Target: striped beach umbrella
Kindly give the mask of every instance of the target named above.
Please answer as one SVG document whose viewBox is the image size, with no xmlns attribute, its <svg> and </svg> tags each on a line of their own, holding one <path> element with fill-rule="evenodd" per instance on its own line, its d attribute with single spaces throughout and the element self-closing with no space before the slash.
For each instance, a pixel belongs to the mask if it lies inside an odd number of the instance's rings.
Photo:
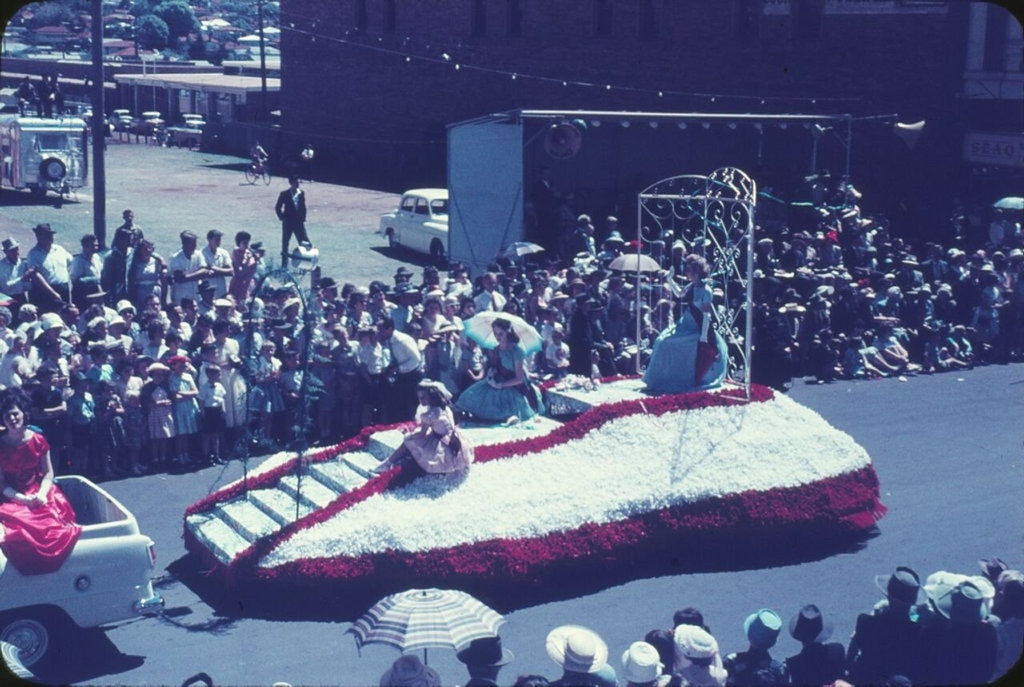
<svg viewBox="0 0 1024 687">
<path fill-rule="evenodd" d="M 472 596 L 462 591 L 430 588 L 409 590 L 390 595 L 380 600 L 350 627 L 345 632 L 353 634 L 358 648 L 373 643 L 389 645 L 405 652 L 423 649 L 426 664 L 428 648 L 449 648 L 457 650 L 469 644 L 472 640 L 494 636 L 505 618 Z"/>
</svg>

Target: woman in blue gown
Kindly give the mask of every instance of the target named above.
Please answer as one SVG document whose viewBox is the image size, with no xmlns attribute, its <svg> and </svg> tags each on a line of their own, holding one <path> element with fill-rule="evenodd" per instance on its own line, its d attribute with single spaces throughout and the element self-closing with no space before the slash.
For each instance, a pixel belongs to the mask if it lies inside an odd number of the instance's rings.
<svg viewBox="0 0 1024 687">
<path fill-rule="evenodd" d="M 490 352 L 490 364 L 486 376 L 463 391 L 454 406 L 473 419 L 494 422 L 526 420 L 543 411 L 540 394 L 537 388 L 529 382 L 524 364 L 526 355 L 519 345 L 519 339 L 508 320 L 498 318 L 491 324 L 498 346 Z"/>
<path fill-rule="evenodd" d="M 682 314 L 675 324 L 664 330 L 655 341 L 651 358 L 643 378 L 648 390 L 663 393 L 678 393 L 713 388 L 722 384 L 727 368 L 727 354 L 723 338 L 714 330 L 711 320 L 712 291 L 706 280 L 709 270 L 707 260 L 692 253 L 686 258 L 683 268 L 688 283 L 682 296 Z"/>
</svg>

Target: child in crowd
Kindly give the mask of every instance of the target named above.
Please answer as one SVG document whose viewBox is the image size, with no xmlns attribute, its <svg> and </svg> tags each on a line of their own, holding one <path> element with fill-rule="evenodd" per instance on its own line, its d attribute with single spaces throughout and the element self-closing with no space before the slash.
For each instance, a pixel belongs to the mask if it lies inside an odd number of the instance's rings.
<svg viewBox="0 0 1024 687">
<path fill-rule="evenodd" d="M 375 330 L 371 327 L 357 330 L 358 345 L 357 354 L 359 373 L 364 385 L 364 397 L 366 401 L 362 410 L 362 418 L 361 425 L 364 427 L 381 422 L 384 403 L 385 385 L 383 375 L 384 368 L 383 347 L 377 339 Z"/>
<path fill-rule="evenodd" d="M 199 400 L 202 410 L 202 455 L 209 458 L 212 463 L 222 463 L 224 458 L 221 452 L 221 441 L 226 428 L 224 405 L 227 392 L 220 380 L 222 372 L 220 366 L 214 363 L 207 363 L 204 367 L 205 379 L 199 390 Z"/>
<path fill-rule="evenodd" d="M 146 369 L 150 379 L 144 386 L 142 392 L 143 406 L 146 410 L 148 427 L 152 448 L 152 466 L 162 468 L 166 464 L 170 440 L 175 436 L 173 405 L 168 384 L 170 368 L 162 363 L 154 362 Z"/>
<path fill-rule="evenodd" d="M 96 384 L 97 427 L 96 438 L 98 459 L 101 465 L 104 477 L 110 477 L 116 474 L 124 474 L 127 466 L 121 463 L 125 432 L 123 416 L 124 407 L 113 383 L 108 381 L 101 381 Z"/>
<path fill-rule="evenodd" d="M 131 390 L 126 393 L 123 417 L 125 436 L 123 445 L 128 464 L 128 469 L 133 476 L 140 476 L 146 472 L 140 461 L 140 457 L 147 433 L 147 422 L 141 403 L 140 390 Z"/>
<path fill-rule="evenodd" d="M 92 394 L 88 390 L 90 384 L 84 375 L 76 372 L 71 378 L 71 394 L 67 399 L 69 426 L 71 473 L 95 475 L 93 461 L 94 419 L 96 415 L 96 405 Z"/>
<path fill-rule="evenodd" d="M 564 327 L 559 323 L 554 323 L 551 330 L 550 339 L 545 348 L 544 354 L 545 370 L 558 380 L 564 378 L 568 372 L 570 363 L 569 358 L 569 346 L 564 340 Z"/>
<path fill-rule="evenodd" d="M 275 355 L 278 346 L 272 341 L 268 340 L 262 345 L 254 374 L 254 378 L 256 385 L 255 391 L 252 395 L 253 405 L 251 409 L 259 416 L 260 428 L 264 440 L 274 442 L 277 436 L 276 429 L 278 418 L 285 408 L 279 381 L 281 362 Z"/>
<path fill-rule="evenodd" d="M 483 379 L 485 374 L 484 365 L 484 355 L 478 344 L 471 339 L 465 338 L 462 347 L 462 353 L 459 359 L 458 376 L 459 391 L 464 390 L 473 384 Z"/>
<path fill-rule="evenodd" d="M 168 378 L 168 386 L 173 404 L 176 446 L 175 462 L 179 465 L 190 464 L 190 443 L 193 436 L 199 433 L 199 408 L 197 400 L 198 388 L 189 368 L 190 363 L 184 355 L 176 355 L 168 359 L 171 372 Z"/>
<path fill-rule="evenodd" d="M 281 364 L 280 381 L 281 394 L 284 401 L 285 416 L 288 429 L 285 433 L 284 438 L 297 438 L 307 436 L 311 428 L 298 426 L 304 416 L 302 395 L 304 370 L 299 366 L 299 352 L 294 348 L 289 348 L 284 351 L 283 360 Z"/>
</svg>

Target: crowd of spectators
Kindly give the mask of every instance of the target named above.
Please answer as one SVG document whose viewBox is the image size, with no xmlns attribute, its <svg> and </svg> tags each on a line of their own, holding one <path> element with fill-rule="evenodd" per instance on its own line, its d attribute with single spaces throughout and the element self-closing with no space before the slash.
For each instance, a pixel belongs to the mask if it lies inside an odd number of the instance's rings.
<svg viewBox="0 0 1024 687">
<path fill-rule="evenodd" d="M 465 666 L 469 677 L 447 676 L 445 680 L 411 653 L 398 658 L 381 678 L 380 687 L 439 687 L 443 684 L 461 684 L 467 687 L 510 685 L 517 687 L 638 687 L 830 685 L 843 686 L 866 684 L 896 686 L 951 684 L 985 684 L 1004 676 L 1020 658 L 1024 634 L 1024 573 L 1009 568 L 1000 559 L 982 559 L 980 574 L 968 575 L 938 570 L 922 582 L 915 571 L 904 565 L 874 581 L 884 596 L 873 608 L 857 617 L 853 634 L 846 643 L 833 636 L 833 619 L 814 603 L 793 610 L 788 619 L 768 607 L 754 611 L 741 622 L 748 644 L 728 653 L 721 649 L 702 612 L 692 606 L 674 612 L 671 627 L 653 629 L 616 655 L 596 632 L 576 624 L 554 628 L 546 638 L 546 652 L 562 673 L 556 678 L 521 672 L 513 679 L 514 655 L 497 636 L 476 640 L 456 656 Z M 801 644 L 800 652 L 787 657 L 776 654 L 775 646 L 780 634 L 786 632 Z"/>
<path fill-rule="evenodd" d="M 418 275 L 403 265 L 390 279 L 357 285 L 314 273 L 311 291 L 301 293 L 295 281 L 267 281 L 263 247 L 247 231 L 238 232 L 229 251 L 220 230 L 180 233 L 180 247 L 165 259 L 126 210 L 106 252 L 92 234 L 80 238 L 81 251 L 72 255 L 46 223 L 35 227 L 36 244 L 24 255 L 14 238 L 2 241 L 0 288 L 10 299 L 0 310 L 0 387 L 24 386 L 34 402 L 34 421 L 52 443 L 56 468 L 98 477 L 200 465 L 280 447 L 295 439 L 331 443 L 353 435 L 364 427 L 413 419 L 416 384 L 424 377 L 442 382 L 454 396 L 487 374 L 489 354 L 463 333 L 463 322 L 485 310 L 520 316 L 539 330 L 544 348 L 527 361 L 533 378 L 600 377 L 636 373 L 660 331 L 678 318 L 682 261 L 699 248 L 667 233 L 639 248 L 664 269 L 643 275 L 608 269 L 614 259 L 638 248 L 625 242 L 613 217 L 599 243 L 590 217 L 579 216 L 569 262 L 539 255 L 499 258 L 474 280 L 463 265 L 451 264 L 446 275 L 430 264 Z M 794 377 L 821 381 L 913 375 L 1024 358 L 1024 235 L 1014 214 L 995 216 L 989 238 L 978 247 L 945 247 L 931 241 L 920 251 L 895 235 L 884 218 L 863 215 L 860 194 L 845 179 L 813 206 L 813 233 L 778 223 L 755 228 L 752 380 L 784 390 Z M 716 308 L 725 309 L 723 289 L 715 288 Z"/>
<path fill-rule="evenodd" d="M 755 609 L 741 623 L 747 643 L 728 653 L 720 646 L 701 611 L 691 606 L 676 611 L 666 628 L 654 628 L 619 653 L 613 653 L 599 634 L 581 625 L 564 625 L 551 630 L 545 640 L 546 651 L 559 675 L 546 678 L 540 666 L 517 667 L 515 655 L 497 635 L 476 639 L 456 654 L 466 674 L 442 676 L 412 653 L 402 655 L 380 676 L 379 687 L 499 687 L 781 687 L 787 685 L 850 687 L 858 685 L 909 687 L 916 685 L 979 685 L 1020 676 L 1018 663 L 1024 646 L 1024 574 L 995 557 L 979 560 L 980 572 L 972 575 L 937 570 L 922 581 L 912 567 L 898 566 L 892 573 L 874 578 L 882 598 L 871 608 L 857 616 L 851 636 L 844 642 L 834 635 L 834 619 L 816 604 L 807 604 L 785 616 L 770 608 Z M 785 657 L 775 645 L 784 632 L 800 643 L 800 651 Z M 214 682 L 205 673 L 186 680 L 182 687 L 211 686 Z"/>
</svg>

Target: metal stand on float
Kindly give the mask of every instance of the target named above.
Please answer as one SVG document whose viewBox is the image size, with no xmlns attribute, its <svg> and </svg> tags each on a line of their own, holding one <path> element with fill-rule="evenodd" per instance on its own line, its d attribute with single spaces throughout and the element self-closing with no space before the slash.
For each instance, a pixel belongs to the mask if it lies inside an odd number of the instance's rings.
<svg viewBox="0 0 1024 687">
<path fill-rule="evenodd" d="M 643 305 L 652 306 L 663 294 L 677 296 L 682 290 L 674 278 L 681 275 L 681 258 L 690 252 L 702 255 L 711 267 L 710 279 L 716 294 L 712 315 L 712 326 L 726 340 L 729 356 L 726 381 L 730 385 L 722 393 L 740 392 L 745 400 L 750 399 L 754 224 L 757 191 L 755 181 L 739 169 L 724 166 L 705 176 L 685 175 L 663 179 L 643 190 L 638 196 L 636 296 L 636 341 L 642 341 Z M 636 370 L 639 374 L 646 365 L 639 350 L 636 359 Z"/>
<path fill-rule="evenodd" d="M 314 338 L 321 306 L 312 289 L 316 281 L 318 254 L 307 246 L 301 246 L 292 252 L 289 265 L 276 268 L 259 276 L 244 317 L 246 329 L 239 373 L 244 377 L 246 385 L 245 425 L 242 435 L 234 447 L 243 462 L 243 482 L 245 491 L 249 492 L 248 477 L 250 452 L 254 447 L 261 448 L 269 446 L 269 438 L 254 426 L 254 410 L 251 403 L 259 361 L 261 345 L 256 336 L 257 320 L 272 317 L 284 317 L 291 299 L 297 300 L 299 309 L 288 335 L 298 351 L 301 377 L 297 404 L 286 411 L 291 414 L 292 420 L 286 430 L 286 440 L 282 450 L 295 451 L 299 456 L 294 473 L 296 479 L 295 502 L 296 520 L 301 516 L 302 483 L 305 463 L 302 459 L 309 447 L 312 428 L 312 406 L 322 387 L 317 379 L 310 374 L 310 364 L 313 358 Z M 310 288 L 304 290 L 300 282 L 306 275 L 310 275 Z"/>
</svg>

